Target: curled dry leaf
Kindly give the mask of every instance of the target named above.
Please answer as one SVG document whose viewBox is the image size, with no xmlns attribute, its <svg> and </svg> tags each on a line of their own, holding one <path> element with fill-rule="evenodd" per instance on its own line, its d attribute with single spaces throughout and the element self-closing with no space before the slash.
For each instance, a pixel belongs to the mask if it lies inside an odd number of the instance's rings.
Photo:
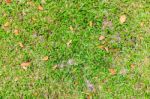
<svg viewBox="0 0 150 99">
<path fill-rule="evenodd" d="M 43 9 L 43 8 L 40 4 L 38 7 L 38 10 L 42 11 Z"/>
<path fill-rule="evenodd" d="M 101 35 L 99 38 L 100 41 L 106 39 L 104 38 L 106 37 Z"/>
<path fill-rule="evenodd" d="M 110 70 L 109 68 L 109 72 L 112 74 L 110 75 L 115 75 L 116 74 L 116 70 L 111 68 Z"/>
<path fill-rule="evenodd" d="M 14 32 L 15 35 L 19 35 L 19 30 L 17 29 L 15 29 Z"/>
<path fill-rule="evenodd" d="M 47 61 L 49 58 L 50 57 L 46 56 L 41 60 Z"/>
<path fill-rule="evenodd" d="M 123 24 L 126 20 L 126 16 L 125 15 L 121 15 L 120 18 L 120 23 Z"/>
<path fill-rule="evenodd" d="M 6 0 L 4 1 L 8 4 L 11 3 L 11 0 Z"/>
<path fill-rule="evenodd" d="M 20 42 L 19 41 L 19 46 L 22 48 L 25 46 Z"/>
</svg>

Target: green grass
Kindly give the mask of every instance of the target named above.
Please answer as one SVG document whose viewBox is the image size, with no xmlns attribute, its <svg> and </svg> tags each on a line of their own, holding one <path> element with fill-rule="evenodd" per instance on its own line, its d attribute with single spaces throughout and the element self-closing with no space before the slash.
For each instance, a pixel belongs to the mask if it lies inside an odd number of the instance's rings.
<svg viewBox="0 0 150 99">
<path fill-rule="evenodd" d="M 39 0 L 33 0 L 29 2 L 31 0 L 21 0 L 17 1 L 13 0 L 10 4 L 0 1 L 0 79 L 0 98 L 44 98 L 73 99 L 71 98 L 80 99 L 90 98 L 99 99 L 99 98 L 106 99 L 128 99 L 132 98 L 139 99 L 149 99 L 150 97 L 150 55 L 150 15 L 150 2 L 147 0 L 46 0 L 45 5 Z M 25 71 L 20 65 L 21 63 L 31 61 L 30 65 Z M 126 15 L 127 18 L 125 23 L 120 24 L 119 19 L 121 15 Z M 112 76 L 109 71 L 110 67 L 116 70 L 116 74 Z M 87 82 L 94 86 L 94 90 L 92 92 L 88 86 Z M 103 46 L 108 47 L 108 51 L 100 49 L 98 46 Z M 105 40 L 99 41 L 99 36 L 105 36 Z M 14 34 L 15 29 L 19 29 L 19 35 Z M 65 64 L 63 68 L 54 68 L 56 65 L 61 66 Z M 43 7 L 42 11 L 37 10 L 39 5 Z M 46 61 L 41 60 L 46 56 L 50 58 Z M 135 64 L 135 68 L 131 69 L 130 64 Z M 24 46 L 22 49 L 19 45 L 20 41 Z M 73 61 L 71 65 L 67 64 L 69 60 Z M 66 44 L 71 41 L 69 48 Z M 92 27 L 89 24 L 90 22 L 94 23 Z M 73 31 L 69 28 L 73 26 Z M 4 26 L 8 22 L 8 26 Z"/>
</svg>

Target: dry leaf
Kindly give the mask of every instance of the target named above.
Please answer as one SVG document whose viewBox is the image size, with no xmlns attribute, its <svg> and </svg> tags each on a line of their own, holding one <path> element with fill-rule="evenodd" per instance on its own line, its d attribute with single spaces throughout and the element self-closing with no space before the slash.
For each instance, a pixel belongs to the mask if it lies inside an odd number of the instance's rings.
<svg viewBox="0 0 150 99">
<path fill-rule="evenodd" d="M 104 40 L 105 38 L 106 37 L 101 35 L 99 38 L 99 40 Z"/>
<path fill-rule="evenodd" d="M 12 2 L 11 1 L 11 0 L 5 0 L 7 4 Z"/>
<path fill-rule="evenodd" d="M 100 46 L 97 47 L 101 49 L 103 50 L 104 48 L 104 46 L 100 45 Z"/>
<path fill-rule="evenodd" d="M 124 75 L 126 75 L 128 72 L 128 70 L 124 68 L 122 68 L 119 73 L 119 74 Z"/>
<path fill-rule="evenodd" d="M 50 57 L 46 56 L 41 60 L 47 61 L 49 58 Z"/>
<path fill-rule="evenodd" d="M 134 66 L 136 65 L 132 64 L 130 65 L 131 69 L 134 69 L 136 67 Z"/>
<path fill-rule="evenodd" d="M 30 66 L 30 62 L 23 62 L 21 65 L 21 67 L 25 70 L 27 70 L 28 66 Z"/>
<path fill-rule="evenodd" d="M 111 69 L 113 68 L 109 69 L 109 72 L 112 74 L 110 75 L 115 75 L 116 73 L 115 69 Z"/>
<path fill-rule="evenodd" d="M 41 0 L 42 5 L 43 4 L 46 4 L 46 1 L 45 0 Z"/>
<path fill-rule="evenodd" d="M 69 27 L 71 31 L 74 31 L 73 27 L 71 26 Z"/>
<path fill-rule="evenodd" d="M 20 42 L 19 41 L 19 46 L 22 48 L 25 46 Z"/>
<path fill-rule="evenodd" d="M 26 67 L 30 66 L 30 62 L 25 62 L 21 63 L 21 65 L 22 67 Z"/>
<path fill-rule="evenodd" d="M 10 24 L 11 23 L 7 22 L 4 24 L 4 27 L 8 27 Z"/>
<path fill-rule="evenodd" d="M 17 29 L 15 29 L 14 32 L 15 35 L 19 35 L 19 30 Z"/>
<path fill-rule="evenodd" d="M 43 9 L 43 8 L 40 4 L 38 7 L 38 10 L 42 11 Z"/>
<path fill-rule="evenodd" d="M 90 21 L 89 24 L 90 27 L 94 26 L 93 25 L 92 21 Z"/>
<path fill-rule="evenodd" d="M 144 26 L 144 22 L 141 22 L 140 25 L 142 28 Z"/>
<path fill-rule="evenodd" d="M 123 16 L 120 16 L 120 23 L 123 24 L 126 20 L 126 16 L 125 15 L 121 15 Z"/>
<path fill-rule="evenodd" d="M 109 52 L 108 47 L 104 47 L 104 49 L 107 51 L 105 52 Z"/>
<path fill-rule="evenodd" d="M 70 46 L 72 42 L 72 40 L 69 40 L 67 43 L 67 47 L 71 47 Z"/>
</svg>

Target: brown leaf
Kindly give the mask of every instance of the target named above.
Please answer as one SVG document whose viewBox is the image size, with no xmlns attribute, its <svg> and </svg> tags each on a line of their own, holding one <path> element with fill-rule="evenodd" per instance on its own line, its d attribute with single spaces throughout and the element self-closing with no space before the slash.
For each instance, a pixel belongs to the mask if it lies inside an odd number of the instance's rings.
<svg viewBox="0 0 150 99">
<path fill-rule="evenodd" d="M 15 29 L 14 32 L 15 35 L 19 35 L 19 30 L 17 29 Z"/>
<path fill-rule="evenodd" d="M 89 23 L 90 28 L 91 27 L 93 26 L 93 22 L 91 20 Z"/>
<path fill-rule="evenodd" d="M 134 69 L 136 67 L 134 66 L 136 65 L 132 64 L 130 65 L 131 69 Z"/>
<path fill-rule="evenodd" d="M 50 57 L 46 56 L 41 60 L 47 61 L 49 58 Z"/>
<path fill-rule="evenodd" d="M 11 3 L 11 0 L 6 0 L 4 1 L 8 4 Z"/>
<path fill-rule="evenodd" d="M 123 24 L 126 20 L 126 16 L 125 15 L 121 15 L 120 18 L 120 23 Z"/>
<path fill-rule="evenodd" d="M 106 37 L 101 35 L 99 38 L 100 41 L 106 39 L 104 38 Z"/>
<path fill-rule="evenodd" d="M 43 8 L 40 4 L 38 7 L 38 10 L 42 11 L 43 9 Z"/>
<path fill-rule="evenodd" d="M 19 41 L 19 46 L 22 48 L 25 46 L 20 42 Z"/>
<path fill-rule="evenodd" d="M 111 68 L 110 70 L 109 68 L 109 72 L 112 74 L 110 75 L 115 75 L 116 74 L 116 70 Z"/>
</svg>

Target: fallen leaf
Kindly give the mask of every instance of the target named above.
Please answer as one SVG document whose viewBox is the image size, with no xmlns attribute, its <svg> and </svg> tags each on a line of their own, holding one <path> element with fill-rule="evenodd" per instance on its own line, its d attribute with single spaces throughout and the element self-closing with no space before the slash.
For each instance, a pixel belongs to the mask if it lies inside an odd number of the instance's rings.
<svg viewBox="0 0 150 99">
<path fill-rule="evenodd" d="M 19 80 L 18 76 L 17 78 L 16 76 L 14 80 L 15 82 Z"/>
<path fill-rule="evenodd" d="M 19 30 L 17 29 L 15 29 L 14 32 L 15 35 L 19 35 Z"/>
<path fill-rule="evenodd" d="M 43 4 L 46 4 L 46 1 L 45 0 L 41 0 L 42 5 Z"/>
<path fill-rule="evenodd" d="M 134 69 L 136 67 L 134 66 L 136 65 L 132 64 L 130 65 L 131 69 Z"/>
<path fill-rule="evenodd" d="M 11 0 L 5 0 L 7 4 L 11 3 Z"/>
<path fill-rule="evenodd" d="M 72 42 L 72 40 L 69 40 L 67 43 L 67 47 L 71 47 L 70 46 Z"/>
<path fill-rule="evenodd" d="M 4 27 L 8 27 L 10 24 L 11 23 L 7 22 L 4 24 Z"/>
<path fill-rule="evenodd" d="M 42 11 L 43 9 L 43 8 L 40 4 L 38 7 L 38 10 Z"/>
<path fill-rule="evenodd" d="M 99 38 L 100 41 L 106 39 L 104 38 L 106 37 L 101 35 Z"/>
<path fill-rule="evenodd" d="M 19 46 L 22 48 L 25 46 L 20 42 L 19 41 Z"/>
<path fill-rule="evenodd" d="M 71 31 L 74 31 L 73 27 L 71 26 L 69 27 Z"/>
<path fill-rule="evenodd" d="M 91 20 L 89 23 L 90 28 L 91 27 L 93 26 L 93 22 Z"/>
<path fill-rule="evenodd" d="M 126 16 L 125 15 L 121 15 L 120 18 L 120 23 L 123 24 L 126 20 Z"/>
<path fill-rule="evenodd" d="M 113 68 L 109 69 L 109 72 L 112 74 L 110 75 L 115 75 L 116 73 L 115 69 L 111 69 Z"/>
<path fill-rule="evenodd" d="M 28 70 L 26 69 L 30 66 L 30 62 L 23 62 L 22 64 L 21 62 L 21 66 L 24 70 Z"/>
<path fill-rule="evenodd" d="M 122 68 L 119 73 L 119 74 L 124 75 L 126 75 L 128 72 L 128 70 L 124 68 Z"/>
<path fill-rule="evenodd" d="M 142 28 L 144 26 L 144 22 L 141 22 L 140 25 Z"/>
<path fill-rule="evenodd" d="M 105 52 L 109 52 L 108 47 L 104 47 L 104 49 L 107 51 Z"/>
<path fill-rule="evenodd" d="M 22 67 L 26 67 L 30 66 L 30 62 L 25 62 L 21 63 L 21 65 Z"/>
<path fill-rule="evenodd" d="M 104 48 L 104 46 L 100 45 L 100 46 L 97 47 L 101 49 L 103 50 Z"/>
<path fill-rule="evenodd" d="M 46 56 L 41 60 L 47 61 L 49 58 L 50 57 Z"/>
</svg>

